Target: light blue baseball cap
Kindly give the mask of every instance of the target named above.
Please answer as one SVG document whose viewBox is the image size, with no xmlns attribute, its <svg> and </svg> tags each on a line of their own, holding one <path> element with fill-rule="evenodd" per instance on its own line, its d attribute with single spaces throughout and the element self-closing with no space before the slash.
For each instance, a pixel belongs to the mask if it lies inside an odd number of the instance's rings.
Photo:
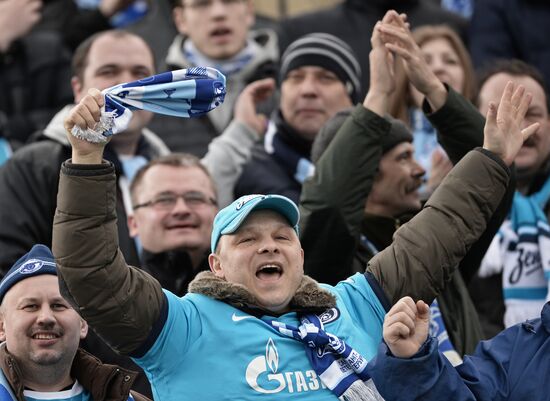
<svg viewBox="0 0 550 401">
<path fill-rule="evenodd" d="M 298 208 L 294 202 L 288 198 L 280 195 L 267 195 L 255 194 L 241 197 L 229 205 L 218 212 L 214 220 L 211 238 L 211 250 L 214 252 L 221 236 L 236 232 L 245 219 L 252 211 L 261 210 L 272 210 L 280 214 L 286 218 L 298 235 L 299 233 L 298 224 L 300 216 Z"/>
</svg>

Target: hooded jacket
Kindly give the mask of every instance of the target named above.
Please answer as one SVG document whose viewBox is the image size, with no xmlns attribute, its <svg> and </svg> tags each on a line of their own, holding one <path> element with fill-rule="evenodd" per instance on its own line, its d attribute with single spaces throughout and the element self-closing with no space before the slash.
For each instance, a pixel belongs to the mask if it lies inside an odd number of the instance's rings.
<svg viewBox="0 0 550 401">
<path fill-rule="evenodd" d="M 239 71 L 226 77 L 226 95 L 223 105 L 203 116 L 191 119 L 185 119 L 168 116 L 156 115 L 150 125 L 153 130 L 158 133 L 171 150 L 175 151 L 191 153 L 199 157 L 204 156 L 211 140 L 222 133 L 232 120 L 234 107 L 237 97 L 247 84 L 259 79 L 276 76 L 276 64 L 278 60 L 278 43 L 276 33 L 268 28 L 249 32 L 249 39 L 254 43 L 256 51 L 253 58 Z M 166 69 L 172 70 L 193 67 L 185 57 L 183 50 L 184 42 L 189 39 L 182 35 L 177 35 L 169 48 L 166 60 Z M 270 112 L 273 108 L 273 104 L 266 104 L 264 112 Z"/>
<path fill-rule="evenodd" d="M 102 363 L 96 358 L 79 348 L 75 356 L 71 370 L 71 376 L 74 378 L 91 394 L 94 401 L 126 401 L 130 393 L 130 388 L 136 377 L 136 373 L 113 365 L 107 365 Z M 15 359 L 8 351 L 4 342 L 0 347 L 0 368 L 18 401 L 27 401 L 23 394 L 24 388 L 20 369 Z M 140 394 L 132 391 L 131 394 L 136 401 L 147 401 L 149 399 Z"/>
</svg>

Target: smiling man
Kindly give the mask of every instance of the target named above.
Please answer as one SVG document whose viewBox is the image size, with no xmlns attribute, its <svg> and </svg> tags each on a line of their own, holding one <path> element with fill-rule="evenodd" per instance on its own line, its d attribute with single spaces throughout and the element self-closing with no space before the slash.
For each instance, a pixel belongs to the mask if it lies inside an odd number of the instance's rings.
<svg viewBox="0 0 550 401">
<path fill-rule="evenodd" d="M 91 90 L 64 122 L 73 148 L 72 158 L 62 166 L 53 238 L 63 294 L 96 331 L 121 353 L 130 355 L 143 367 L 152 383 L 154 397 L 166 401 L 186 399 L 246 400 L 261 397 L 266 400 L 302 398 L 306 400 L 379 399 L 365 370 L 367 362 L 376 352 L 381 337 L 385 299 L 400 299 L 406 292 L 431 301 L 443 287 L 460 259 L 481 234 L 504 193 L 509 180 L 509 168 L 523 141 L 533 129 L 519 130 L 530 98 L 510 83 L 497 111 L 492 106 L 485 131 L 485 148 L 470 152 L 438 188 L 426 208 L 396 233 L 393 244 L 373 258 L 366 272 L 356 274 L 335 286 L 320 285 L 303 274 L 304 256 L 298 236 L 299 211 L 296 205 L 288 198 L 277 195 L 248 195 L 237 200 L 216 214 L 211 237 L 210 272 L 201 272 L 190 286 L 190 293 L 181 298 L 163 289 L 150 275 L 127 265 L 117 247 L 114 168 L 102 159 L 104 145 L 85 142 L 69 134 L 77 121 L 84 128 L 96 125 L 104 99 L 99 90 Z M 384 296 L 383 283 L 372 272 L 389 272 L 397 278 L 396 283 L 408 283 L 408 287 L 398 286 Z"/>
<path fill-rule="evenodd" d="M 133 205 L 133 213 L 128 219 L 130 235 L 138 237 L 142 247 L 141 260 L 141 267 L 155 277 L 163 287 L 180 296 L 185 294 L 189 283 L 199 271 L 208 269 L 208 257 L 213 220 L 218 210 L 214 184 L 210 175 L 197 157 L 189 154 L 174 153 L 151 161 L 136 174 L 130 188 Z"/>
<path fill-rule="evenodd" d="M 87 324 L 60 294 L 57 276 L 56 265 L 50 250 L 45 245 L 35 245 L 30 252 L 17 261 L 0 284 L 0 341 L 4 342 L 0 346 L 0 398 L 7 401 L 12 400 L 24 401 L 35 400 L 83 401 L 118 400 L 147 400 L 137 392 L 129 396 L 130 387 L 136 374 L 112 365 L 103 365 L 95 358 L 78 348 L 80 340 L 86 337 L 88 330 Z"/>
</svg>

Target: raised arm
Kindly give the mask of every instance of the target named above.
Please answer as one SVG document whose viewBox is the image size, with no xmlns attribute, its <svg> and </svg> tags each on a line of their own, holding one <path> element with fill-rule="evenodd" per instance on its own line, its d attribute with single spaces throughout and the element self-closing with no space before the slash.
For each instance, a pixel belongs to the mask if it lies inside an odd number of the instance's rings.
<svg viewBox="0 0 550 401">
<path fill-rule="evenodd" d="M 141 270 L 127 266 L 118 247 L 116 220 L 116 184 L 114 166 L 102 160 L 104 144 L 90 143 L 76 138 L 68 133 L 72 148 L 72 159 L 63 164 L 60 178 L 57 209 L 54 219 L 52 248 L 58 265 L 60 285 L 63 294 L 96 332 L 117 351 L 127 354 L 137 351 L 145 344 L 166 306 L 166 301 L 158 282 Z M 65 127 L 68 132 L 76 125 L 82 128 L 94 127 L 99 120 L 100 108 L 103 104 L 103 96 L 98 90 L 92 89 L 71 112 L 65 121 Z"/>
<path fill-rule="evenodd" d="M 396 233 L 393 244 L 375 256 L 369 264 L 368 269 L 378 280 L 392 304 L 405 295 L 431 303 L 444 287 L 447 280 L 473 243 L 477 241 L 504 195 L 509 179 L 509 166 L 526 138 L 538 127 L 535 123 L 522 131 L 520 128 L 531 97 L 521 86 L 516 89 L 510 81 L 503 94 L 497 111 L 496 105 L 492 103 L 489 110 L 484 132 L 484 149 L 471 152 L 455 167 L 432 196 L 422 211 Z"/>
</svg>

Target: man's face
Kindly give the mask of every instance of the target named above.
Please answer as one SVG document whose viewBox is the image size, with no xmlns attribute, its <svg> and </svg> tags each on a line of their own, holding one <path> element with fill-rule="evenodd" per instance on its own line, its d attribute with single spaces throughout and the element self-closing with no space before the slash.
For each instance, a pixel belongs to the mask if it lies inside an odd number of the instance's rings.
<svg viewBox="0 0 550 401">
<path fill-rule="evenodd" d="M 131 236 L 138 236 L 145 250 L 156 253 L 172 250 L 205 251 L 210 247 L 210 238 L 213 221 L 218 209 L 210 200 L 216 198 L 214 189 L 210 179 L 199 167 L 188 167 L 155 165 L 146 172 L 137 188 L 136 204 L 173 197 L 173 195 L 183 195 L 194 196 L 193 201 L 184 201 L 180 196 L 174 205 L 165 207 L 162 201 L 157 204 L 136 209 L 128 221 Z M 201 198 L 206 202 L 199 202 Z"/>
<path fill-rule="evenodd" d="M 251 0 L 180 0 L 182 6 L 174 8 L 173 15 L 176 26 L 179 32 L 187 36 L 201 53 L 215 60 L 222 60 L 231 58 L 244 48 L 246 43 L 248 32 L 254 21 L 254 12 Z"/>
<path fill-rule="evenodd" d="M 424 169 L 417 163 L 413 156 L 414 151 L 413 144 L 406 142 L 402 142 L 394 147 L 383 155 L 380 162 L 378 173 L 374 180 L 372 188 L 367 201 L 367 211 L 372 213 L 394 218 L 397 218 L 405 213 L 418 211 L 421 207 L 419 195 L 417 191 L 422 182 L 422 178 L 425 173 Z"/>
<path fill-rule="evenodd" d="M 550 128 L 548 112 L 546 101 L 546 96 L 542 87 L 533 79 L 527 76 L 514 76 L 504 73 L 498 73 L 488 79 L 480 89 L 479 98 L 479 110 L 485 116 L 488 110 L 489 101 L 497 101 L 500 99 L 505 86 L 508 81 L 512 81 L 525 87 L 526 92 L 532 93 L 532 101 L 526 114 L 523 128 L 536 122 L 540 122 L 540 127 L 524 144 L 515 158 L 515 162 L 518 174 L 527 177 L 531 177 L 539 170 L 550 154 Z"/>
<path fill-rule="evenodd" d="M 342 81 L 332 72 L 321 67 L 313 66 L 303 66 L 290 71 L 282 83 L 281 88 L 281 95 L 280 108 L 285 121 L 303 137 L 312 141 L 326 121 L 338 112 L 352 105 L 351 100 Z"/>
<path fill-rule="evenodd" d="M 107 34 L 100 37 L 94 42 L 89 51 L 87 65 L 84 70 L 82 81 L 74 76 L 72 83 L 76 104 L 85 96 L 90 88 L 95 88 L 102 90 L 115 85 L 144 78 L 153 74 L 155 70 L 152 53 L 142 39 L 133 35 L 118 37 Z M 153 116 L 151 112 L 139 110 L 134 112 L 127 131 L 137 131 L 146 126 Z"/>
<path fill-rule="evenodd" d="M 303 251 L 296 233 L 284 217 L 271 210 L 259 210 L 251 213 L 235 234 L 221 236 L 217 252 L 209 257 L 210 266 L 216 276 L 224 278 L 229 282 L 243 285 L 258 301 L 260 306 L 273 312 L 283 312 L 287 310 L 289 304 L 301 282 L 303 275 L 303 264 L 304 260 Z"/>
<path fill-rule="evenodd" d="M 1 308 L 0 331 L 0 341 L 6 341 L 7 348 L 20 364 L 24 366 L 32 365 L 47 366 L 58 365 L 70 366 L 79 345 L 79 341 L 87 335 L 87 324 L 59 293 L 57 276 L 46 274 L 25 279 L 17 283 L 6 293 Z"/>
</svg>

